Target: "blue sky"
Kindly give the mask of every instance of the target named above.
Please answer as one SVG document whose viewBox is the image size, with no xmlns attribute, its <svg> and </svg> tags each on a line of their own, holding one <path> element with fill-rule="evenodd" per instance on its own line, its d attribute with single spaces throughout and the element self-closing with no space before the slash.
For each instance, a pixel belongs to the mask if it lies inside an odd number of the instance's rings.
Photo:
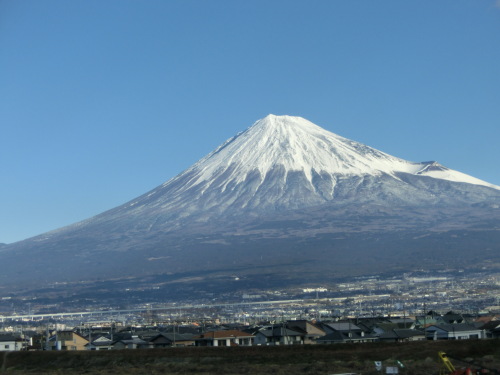
<svg viewBox="0 0 500 375">
<path fill-rule="evenodd" d="M 492 0 L 313 0 L 229 1 L 181 0 L 143 1 L 131 0 L 0 0 L 0 116 L 1 136 L 0 159 L 0 242 L 10 243 L 82 220 L 128 201 L 175 176 L 230 137 L 270 113 L 301 116 L 337 134 L 364 143 L 395 156 L 414 161 L 436 160 L 444 165 L 500 186 L 500 1 Z"/>
</svg>

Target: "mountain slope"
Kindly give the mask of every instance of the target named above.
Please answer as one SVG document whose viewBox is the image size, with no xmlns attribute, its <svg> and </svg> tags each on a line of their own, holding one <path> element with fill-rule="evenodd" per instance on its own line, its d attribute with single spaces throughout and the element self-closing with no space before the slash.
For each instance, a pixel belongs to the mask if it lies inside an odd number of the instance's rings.
<svg viewBox="0 0 500 375">
<path fill-rule="evenodd" d="M 398 259 L 398 268 L 412 266 L 403 246 L 437 257 L 446 257 L 458 247 L 496 256 L 500 214 L 500 188 L 433 162 L 416 163 L 403 160 L 329 132 L 299 117 L 269 115 L 222 145 L 179 175 L 147 193 L 123 205 L 82 222 L 4 247 L 0 252 L 0 262 L 10 265 L 1 282 L 19 282 L 20 269 L 29 270 L 31 280 L 53 281 L 118 277 L 126 275 L 169 274 L 235 272 L 259 275 L 265 258 L 267 270 L 292 269 L 291 263 L 304 274 L 323 272 L 340 264 L 348 268 L 349 262 L 339 263 L 338 258 L 356 252 L 361 258 L 378 254 L 381 262 Z M 27 265 L 23 260 L 27 255 L 36 261 Z M 461 242 L 453 240 L 456 230 L 460 231 Z"/>
<path fill-rule="evenodd" d="M 441 180 L 467 183 L 496 189 L 491 193 L 495 196 L 500 188 L 469 176 L 442 166 L 435 162 L 413 163 L 389 155 L 364 145 L 333 134 L 299 117 L 269 115 L 238 135 L 230 139 L 184 172 L 157 188 L 126 204 L 76 226 L 123 220 L 125 226 L 133 226 L 142 231 L 166 230 L 178 228 L 185 220 L 203 222 L 219 217 L 253 216 L 320 205 L 333 200 L 341 203 L 353 195 L 358 200 L 384 201 L 390 197 L 396 202 L 412 204 L 435 204 L 441 201 L 458 200 L 469 203 L 481 202 L 485 198 L 479 189 L 450 196 L 425 186 L 432 185 L 433 181 L 418 187 L 414 186 L 406 175 L 425 176 Z M 468 190 L 467 186 L 457 186 L 450 189 Z M 380 181 L 379 186 L 374 186 L 374 181 Z"/>
</svg>

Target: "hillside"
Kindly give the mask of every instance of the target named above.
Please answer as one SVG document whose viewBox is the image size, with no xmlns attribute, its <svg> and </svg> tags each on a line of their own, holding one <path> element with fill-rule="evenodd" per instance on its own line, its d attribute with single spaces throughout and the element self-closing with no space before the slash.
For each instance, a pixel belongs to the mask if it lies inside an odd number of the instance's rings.
<svg viewBox="0 0 500 375">
<path fill-rule="evenodd" d="M 327 131 L 300 117 L 269 115 L 227 141 L 182 173 L 150 191 L 120 206 L 78 223 L 0 248 L 0 264 L 5 265 L 0 277 L 0 284 L 9 289 L 76 282 L 102 282 L 154 276 L 160 282 L 177 282 L 180 289 L 213 292 L 225 288 L 254 288 L 301 285 L 306 281 L 325 280 L 326 275 L 339 277 L 377 272 L 405 271 L 451 267 L 495 267 L 500 261 L 500 188 L 434 162 L 417 162 L 407 161 Z M 227 283 L 227 277 L 239 276 L 240 283 Z"/>
</svg>

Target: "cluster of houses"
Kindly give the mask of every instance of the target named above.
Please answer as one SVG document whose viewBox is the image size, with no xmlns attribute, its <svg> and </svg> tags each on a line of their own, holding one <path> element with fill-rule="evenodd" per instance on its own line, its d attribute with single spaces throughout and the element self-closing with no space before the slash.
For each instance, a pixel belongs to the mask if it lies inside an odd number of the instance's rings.
<svg viewBox="0 0 500 375">
<path fill-rule="evenodd" d="M 159 326 L 144 330 L 132 327 L 128 327 L 121 330 L 100 328 L 94 328 L 52 331 L 47 335 L 34 335 L 29 338 L 11 334 L 0 335 L 0 351 L 28 350 L 93 350 L 138 349 L 195 346 L 260 346 L 352 343 L 375 342 L 402 342 L 420 340 L 452 340 L 500 338 L 500 316 L 481 317 L 472 319 L 452 312 L 442 315 L 430 311 L 427 315 L 412 319 L 404 317 L 394 318 L 387 317 L 359 318 L 325 322 L 298 320 L 292 320 L 275 323 L 270 322 L 253 326 L 236 324 L 220 325 L 202 329 L 198 325 L 184 326 Z"/>
</svg>

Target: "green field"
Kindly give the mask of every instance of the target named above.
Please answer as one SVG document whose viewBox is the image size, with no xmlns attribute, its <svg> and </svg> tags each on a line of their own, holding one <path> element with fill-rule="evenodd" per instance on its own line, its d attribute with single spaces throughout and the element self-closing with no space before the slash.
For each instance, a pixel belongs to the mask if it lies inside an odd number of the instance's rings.
<svg viewBox="0 0 500 375">
<path fill-rule="evenodd" d="M 205 374 L 281 374 L 285 375 L 306 374 L 334 374 L 338 373 L 385 374 L 375 370 L 374 361 L 383 361 L 383 366 L 396 366 L 399 360 L 405 367 L 398 370 L 400 374 L 430 375 L 438 373 L 442 365 L 437 355 L 438 351 L 445 351 L 457 369 L 468 365 L 455 359 L 461 359 L 485 368 L 500 369 L 500 340 L 484 340 L 474 341 L 465 341 L 433 341 L 391 344 L 376 343 L 366 344 L 312 345 L 306 346 L 271 347 L 179 348 L 109 351 L 55 352 L 12 352 L 7 355 L 1 354 L 1 373 L 10 374 L 125 374 Z"/>
</svg>

